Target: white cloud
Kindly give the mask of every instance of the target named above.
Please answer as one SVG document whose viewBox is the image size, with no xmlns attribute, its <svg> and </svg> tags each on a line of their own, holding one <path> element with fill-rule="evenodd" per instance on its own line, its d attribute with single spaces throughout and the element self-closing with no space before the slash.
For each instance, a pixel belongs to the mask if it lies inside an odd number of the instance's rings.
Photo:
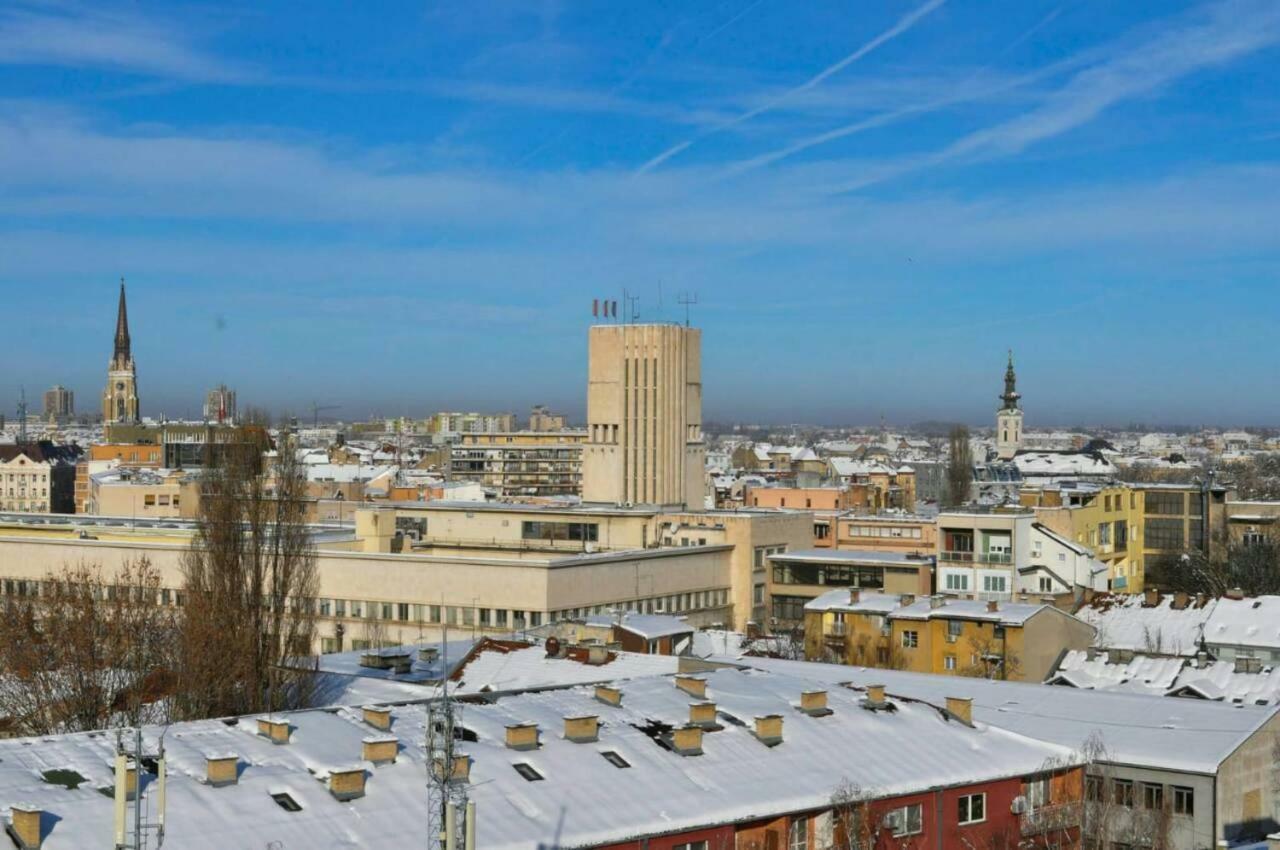
<svg viewBox="0 0 1280 850">
<path fill-rule="evenodd" d="M 216 58 L 188 42 L 178 30 L 133 14 L 104 9 L 100 3 L 87 6 L 15 7 L 0 11 L 0 64 L 23 65 L 46 65 L 83 68 L 107 68 L 192 81 L 225 82 L 244 82 L 254 77 L 251 69 Z"/>
</svg>

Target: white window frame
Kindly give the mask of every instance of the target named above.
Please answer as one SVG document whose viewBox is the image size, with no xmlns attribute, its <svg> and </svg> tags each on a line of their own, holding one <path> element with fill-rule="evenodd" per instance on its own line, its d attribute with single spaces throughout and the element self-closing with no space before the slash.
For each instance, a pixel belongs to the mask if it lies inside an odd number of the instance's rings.
<svg viewBox="0 0 1280 850">
<path fill-rule="evenodd" d="M 892 836 L 896 838 L 920 834 L 923 832 L 923 808 L 921 803 L 903 806 L 893 810 L 892 815 L 896 817 L 896 824 L 891 830 Z M 911 815 L 914 814 L 914 823 Z"/>
<path fill-rule="evenodd" d="M 963 795 L 958 798 L 958 804 L 963 807 L 965 814 L 965 819 L 959 819 L 959 825 L 963 826 L 986 822 L 986 793 L 977 793 L 975 794 Z M 973 818 L 974 800 L 981 800 L 980 806 L 982 812 L 981 817 Z"/>
</svg>

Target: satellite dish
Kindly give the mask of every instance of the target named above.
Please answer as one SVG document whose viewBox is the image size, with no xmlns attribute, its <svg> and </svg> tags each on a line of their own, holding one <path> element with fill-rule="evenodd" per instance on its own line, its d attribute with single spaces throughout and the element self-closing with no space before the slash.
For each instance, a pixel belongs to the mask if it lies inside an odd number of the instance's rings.
<svg viewBox="0 0 1280 850">
<path fill-rule="evenodd" d="M 547 638 L 545 645 L 546 655 L 548 657 L 554 657 L 558 656 L 561 648 L 560 640 L 554 636 L 552 636 Z"/>
</svg>

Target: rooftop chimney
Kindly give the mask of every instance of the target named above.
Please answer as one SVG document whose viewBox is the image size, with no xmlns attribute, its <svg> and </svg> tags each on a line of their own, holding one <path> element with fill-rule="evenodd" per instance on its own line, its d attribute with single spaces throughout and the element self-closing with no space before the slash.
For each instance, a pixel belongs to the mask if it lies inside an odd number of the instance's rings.
<svg viewBox="0 0 1280 850">
<path fill-rule="evenodd" d="M 800 710 L 804 713 L 814 717 L 828 716 L 834 712 L 828 707 L 828 695 L 826 690 L 802 691 L 801 696 Z"/>
<path fill-rule="evenodd" d="M 850 596 L 849 603 L 852 604 L 858 603 L 860 600 L 860 590 L 856 588 L 850 588 L 849 592 Z"/>
<path fill-rule="evenodd" d="M 362 739 L 362 758 L 377 765 L 394 763 L 398 753 L 398 739 L 394 736 L 371 736 Z"/>
<path fill-rule="evenodd" d="M 930 609 L 936 609 L 945 606 L 947 600 L 945 596 L 940 594 L 936 594 L 929 597 Z"/>
<path fill-rule="evenodd" d="M 989 600 L 987 603 L 987 612 L 992 613 L 998 612 L 999 608 L 998 601 L 994 600 Z"/>
<path fill-rule="evenodd" d="M 237 784 L 238 779 L 238 765 L 239 761 L 237 755 L 233 753 L 222 753 L 206 755 L 206 783 L 214 788 Z"/>
<path fill-rule="evenodd" d="M 336 799 L 342 802 L 353 800 L 365 796 L 366 773 L 363 765 L 336 769 L 330 772 L 328 785 L 331 795 Z"/>
<path fill-rule="evenodd" d="M 607 647 L 601 645 L 592 645 L 588 647 L 586 664 L 595 666 L 604 665 L 608 660 L 608 652 Z"/>
<path fill-rule="evenodd" d="M 675 678 L 675 686 L 690 695 L 700 699 L 706 698 L 706 680 L 700 677 L 685 675 L 677 675 Z"/>
<path fill-rule="evenodd" d="M 260 718 L 256 721 L 258 734 L 268 738 L 275 744 L 288 744 L 291 733 L 291 727 L 287 719 Z"/>
<path fill-rule="evenodd" d="M 757 739 L 768 746 L 774 746 L 781 743 L 783 739 L 782 728 L 784 719 L 779 715 L 774 714 L 754 717 L 754 734 Z"/>
<path fill-rule="evenodd" d="M 866 686 L 866 702 L 873 706 L 879 706 L 885 704 L 885 686 L 882 684 L 870 684 Z"/>
<path fill-rule="evenodd" d="M 683 756 L 697 756 L 702 754 L 702 745 L 703 729 L 699 726 L 688 725 L 672 730 L 672 746 L 676 753 Z"/>
<path fill-rule="evenodd" d="M 1155 607 L 1159 605 L 1161 600 L 1161 595 L 1157 587 L 1146 588 L 1144 595 L 1144 607 Z"/>
<path fill-rule="evenodd" d="M 946 697 L 946 711 L 948 715 L 967 725 L 972 726 L 972 698 Z"/>
<path fill-rule="evenodd" d="M 689 704 L 689 724 L 705 729 L 718 728 L 717 719 L 717 705 L 713 702 L 699 702 Z"/>
<path fill-rule="evenodd" d="M 1174 600 L 1172 604 L 1172 607 L 1177 610 L 1183 610 L 1188 607 L 1190 600 L 1190 595 L 1184 591 L 1177 591 L 1174 595 Z"/>
<path fill-rule="evenodd" d="M 532 723 L 506 725 L 506 748 L 523 751 L 537 749 L 539 745 L 537 725 Z"/>
<path fill-rule="evenodd" d="M 1242 600 L 1244 596 L 1243 588 L 1235 587 L 1229 589 L 1223 594 L 1225 598 L 1233 600 Z"/>
<path fill-rule="evenodd" d="M 462 754 L 455 754 L 453 757 L 453 767 L 451 773 L 451 781 L 462 782 L 464 783 L 469 782 L 469 777 L 470 759 L 468 755 Z M 437 758 L 434 769 L 437 777 L 441 776 L 443 772 L 443 760 Z"/>
<path fill-rule="evenodd" d="M 595 689 L 595 699 L 606 704 L 613 706 L 620 706 L 622 701 L 622 694 L 619 688 L 605 685 L 597 685 Z"/>
<path fill-rule="evenodd" d="M 17 839 L 18 845 L 23 850 L 37 850 L 42 844 L 42 831 L 41 827 L 43 812 L 38 806 L 28 803 L 19 803 L 11 806 L 11 825 L 13 837 Z"/>
<path fill-rule="evenodd" d="M 916 599 L 915 594 L 909 593 L 902 593 L 899 598 L 900 605 L 903 607 L 909 606 L 915 603 Z"/>
<path fill-rule="evenodd" d="M 598 715 L 584 715 L 564 718 L 564 737 L 568 740 L 575 743 L 595 743 L 598 739 L 599 719 Z"/>
<path fill-rule="evenodd" d="M 391 712 L 390 708 L 386 706 L 367 705 L 362 707 L 363 720 L 373 727 L 383 731 L 389 731 L 391 727 Z"/>
</svg>

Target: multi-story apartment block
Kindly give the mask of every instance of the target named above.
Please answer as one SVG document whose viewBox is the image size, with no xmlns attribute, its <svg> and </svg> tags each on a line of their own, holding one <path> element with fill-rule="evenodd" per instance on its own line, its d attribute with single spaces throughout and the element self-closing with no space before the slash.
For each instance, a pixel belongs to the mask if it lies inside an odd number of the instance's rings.
<svg viewBox="0 0 1280 850">
<path fill-rule="evenodd" d="M 494 491 L 500 497 L 529 496 L 580 495 L 582 491 L 582 466 L 583 446 L 587 438 L 587 431 L 534 432 L 464 433 L 450 449 L 450 474 L 452 479 L 475 481 Z"/>
<path fill-rule="evenodd" d="M 1013 593 L 1081 597 L 1087 589 L 1106 590 L 1106 567 L 1095 559 L 1088 549 L 1067 539 L 1036 520 L 1035 512 L 1027 509 L 979 509 L 975 508 L 943 512 L 938 516 L 937 563 L 936 587 L 939 593 L 996 600 L 1010 599 Z"/>
<path fill-rule="evenodd" d="M 220 424 L 234 424 L 237 418 L 236 392 L 221 383 L 206 394 L 203 406 L 203 416 L 205 421 Z"/>
<path fill-rule="evenodd" d="M 43 393 L 43 414 L 46 419 L 62 422 L 74 417 L 74 392 L 58 384 Z"/>
<path fill-rule="evenodd" d="M 851 513 L 841 515 L 835 525 L 835 547 L 839 549 L 897 552 L 936 553 L 938 523 L 935 517 L 898 513 L 875 514 Z"/>
<path fill-rule="evenodd" d="M 832 586 L 878 593 L 928 595 L 932 588 L 934 560 L 931 554 L 820 549 L 800 549 L 769 556 L 769 625 L 775 630 L 795 629 L 803 624 L 805 604 L 828 592 Z"/>
<path fill-rule="evenodd" d="M 1051 605 L 951 599 L 942 595 L 927 596 L 866 593 L 854 588 L 831 590 L 804 606 L 805 652 L 807 659 L 916 672 L 1038 682 L 1051 672 L 1064 650 L 1089 648 L 1094 636 L 1093 627 Z"/>
<path fill-rule="evenodd" d="M 37 443 L 0 445 L 0 510 L 27 513 L 75 513 L 75 492 L 76 462 L 79 457 L 79 448 L 72 446 L 58 446 L 46 440 Z"/>
<path fill-rule="evenodd" d="M 567 430 L 567 417 L 563 414 L 552 413 L 547 407 L 540 405 L 535 405 L 530 412 L 528 423 L 528 430 L 539 432 L 558 432 Z"/>
<path fill-rule="evenodd" d="M 428 429 L 431 434 L 508 433 L 516 430 L 515 417 L 512 413 L 489 414 L 474 412 L 438 412 L 429 419 Z"/>
</svg>

